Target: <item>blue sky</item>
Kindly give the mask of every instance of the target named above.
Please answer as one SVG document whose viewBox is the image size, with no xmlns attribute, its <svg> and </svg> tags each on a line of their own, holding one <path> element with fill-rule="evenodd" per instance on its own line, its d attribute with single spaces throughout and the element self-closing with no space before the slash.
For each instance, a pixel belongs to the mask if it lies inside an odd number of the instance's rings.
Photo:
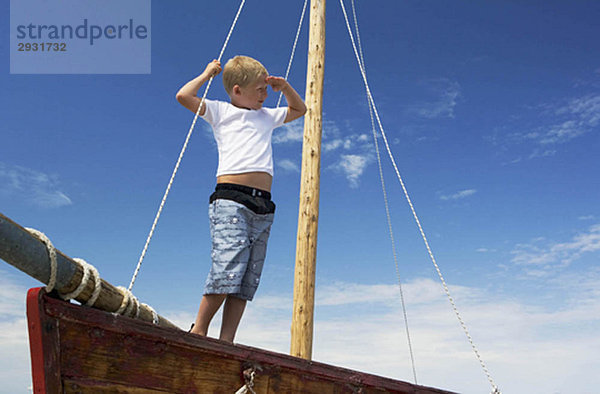
<svg viewBox="0 0 600 394">
<path fill-rule="evenodd" d="M 369 81 L 391 148 L 439 264 L 474 339 L 497 384 L 506 393 L 590 393 L 600 382 L 594 371 L 600 367 L 600 269 L 600 167 L 598 156 L 600 145 L 600 3 L 588 1 L 490 1 L 486 2 L 384 1 L 356 3 Z M 43 230 L 64 253 L 94 263 L 104 278 L 117 285 L 128 284 L 193 115 L 174 100 L 177 89 L 217 56 L 239 3 L 231 0 L 216 2 L 152 2 L 152 72 L 148 75 L 9 75 L 9 48 L 3 45 L 0 102 L 0 212 L 23 225 Z M 366 99 L 338 1 L 328 1 L 323 146 L 317 274 L 317 298 L 314 359 L 409 381 L 412 377 Z M 194 317 L 209 264 L 207 198 L 215 184 L 216 148 L 208 126 L 198 123 L 133 292 L 186 329 Z M 489 392 L 489 386 L 447 302 L 387 156 L 383 157 L 400 272 L 405 293 L 419 383 L 465 393 Z M 302 126 L 299 120 L 274 132 L 276 222 L 272 231 L 264 274 L 256 299 L 248 308 L 237 337 L 238 342 L 287 353 L 289 348 Z M 303 2 L 265 0 L 246 3 L 224 57 L 245 54 L 259 58 L 274 76 L 284 74 Z M 6 264 L 0 267 L 0 374 L 4 392 L 26 392 L 30 382 L 24 303 L 26 288 L 40 285 Z M 304 96 L 307 36 L 305 23 L 289 80 Z M 5 19 L 0 32 L 9 42 L 8 2 L 1 3 Z M 227 99 L 219 79 L 208 94 L 212 98 Z M 275 106 L 277 96 L 271 93 L 268 105 Z"/>
</svg>

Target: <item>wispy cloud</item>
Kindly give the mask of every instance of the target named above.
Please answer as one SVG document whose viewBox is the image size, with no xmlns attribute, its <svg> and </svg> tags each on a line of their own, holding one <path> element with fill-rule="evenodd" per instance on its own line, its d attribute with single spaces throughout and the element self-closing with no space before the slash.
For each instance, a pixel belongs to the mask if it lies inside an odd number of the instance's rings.
<svg viewBox="0 0 600 394">
<path fill-rule="evenodd" d="M 600 124 L 600 95 L 594 95 L 590 94 L 585 96 L 572 99 L 565 105 L 556 110 L 556 115 L 562 117 L 567 117 L 561 122 L 553 125 L 544 133 L 540 137 L 539 142 L 542 144 L 548 144 L 563 143 L 591 131 Z"/>
<path fill-rule="evenodd" d="M 374 159 L 373 147 L 371 142 L 371 138 L 368 134 L 353 132 L 351 125 L 343 129 L 346 131 L 343 134 L 335 122 L 329 121 L 324 121 L 324 137 L 322 147 L 323 152 L 331 162 L 332 157 L 335 162 L 326 168 L 345 176 L 351 188 L 355 188 L 359 185 L 361 176 L 363 175 L 367 167 Z"/>
<path fill-rule="evenodd" d="M 477 191 L 476 189 L 465 189 L 467 190 L 462 190 L 452 194 L 446 195 L 442 195 L 438 198 L 445 201 L 452 200 L 456 200 L 463 199 L 470 196 L 474 195 Z"/>
<path fill-rule="evenodd" d="M 60 183 L 57 176 L 47 174 L 36 170 L 14 165 L 8 165 L 0 162 L 0 182 L 3 186 L 0 190 L 1 193 L 11 196 L 15 196 L 31 204 L 44 208 L 56 208 L 72 204 L 72 200 L 60 189 Z"/>
<path fill-rule="evenodd" d="M 575 235 L 571 240 L 564 242 L 549 242 L 543 238 L 539 238 L 528 243 L 524 244 L 518 244 L 511 253 L 513 255 L 512 262 L 518 265 L 527 266 L 526 274 L 533 276 L 546 276 L 552 273 L 558 268 L 567 266 L 579 259 L 585 254 L 600 250 L 600 223 L 590 227 L 588 230 Z"/>
<path fill-rule="evenodd" d="M 493 142 L 497 145 L 524 145 L 531 144 L 529 154 L 524 155 L 530 159 L 548 157 L 556 154 L 560 146 L 583 136 L 600 130 L 600 94 L 587 94 L 565 100 L 561 103 L 546 103 L 529 108 L 536 113 L 531 114 L 534 120 L 529 122 L 530 124 L 509 125 L 505 128 L 516 129 L 518 131 L 507 133 L 504 137 L 498 138 L 498 136 L 493 137 Z M 518 122 L 527 122 L 523 116 L 514 117 Z"/>
<path fill-rule="evenodd" d="M 553 156 L 557 153 L 557 149 L 543 149 L 535 148 L 532 153 L 528 156 L 529 159 L 540 158 L 546 157 Z"/>
<path fill-rule="evenodd" d="M 572 98 L 563 105 L 545 105 L 541 106 L 543 115 L 547 124 L 522 133 L 517 133 L 516 137 L 526 140 L 527 139 L 532 140 L 543 146 L 559 144 L 565 143 L 571 140 L 594 130 L 600 123 L 600 95 L 589 94 L 581 97 Z"/>
<path fill-rule="evenodd" d="M 10 273 L 0 270 L 0 380 L 2 384 L 0 391 L 8 393 L 21 393 L 30 392 L 27 388 L 31 385 L 29 351 L 27 340 L 27 323 L 25 317 L 25 300 L 26 288 L 18 284 L 12 277 Z"/>
<path fill-rule="evenodd" d="M 302 142 L 303 138 L 303 130 L 304 126 L 303 121 L 300 119 L 286 124 L 280 128 L 275 130 L 273 134 L 272 142 L 275 144 L 293 143 Z"/>
<path fill-rule="evenodd" d="M 0 304 L 0 320 L 9 317 L 22 317 L 22 309 L 24 305 L 24 300 L 23 296 L 26 292 L 26 288 L 15 283 L 16 282 L 9 277 L 11 276 L 2 270 L 0 270 L 0 300 L 5 301 Z"/>
<path fill-rule="evenodd" d="M 342 133 L 337 123 L 325 118 L 323 122 L 321 150 L 324 156 L 328 154 L 328 161 L 331 161 L 333 156 L 334 163 L 325 167 L 345 176 L 348 181 L 350 187 L 354 188 L 358 187 L 361 177 L 364 173 L 366 168 L 373 160 L 371 137 L 367 134 L 363 133 L 356 133 L 352 132 L 351 128 L 345 128 L 345 133 Z M 286 144 L 301 143 L 303 139 L 303 121 L 295 121 L 274 132 L 273 139 L 273 144 Z M 293 161 L 288 159 L 284 159 L 276 162 L 284 171 L 300 172 L 299 166 Z"/>
<path fill-rule="evenodd" d="M 366 154 L 342 154 L 339 161 L 331 167 L 344 174 L 352 188 L 357 188 L 359 185 L 359 178 L 361 177 L 370 161 L 370 155 Z"/>
<path fill-rule="evenodd" d="M 585 286 L 569 293 L 565 306 L 554 306 L 550 309 L 533 306 L 524 300 L 506 299 L 476 287 L 450 285 L 462 315 L 473 336 L 482 356 L 503 392 L 525 393 L 536 392 L 561 392 L 584 393 L 586 388 L 600 382 L 596 376 L 578 374 L 581 363 L 598 366 L 600 341 L 596 333 L 599 324 L 600 298 L 587 297 L 588 289 L 600 288 L 600 279 L 596 276 L 579 274 L 569 279 L 565 277 L 563 282 L 578 283 L 585 277 Z M 313 358 L 319 361 L 408 381 L 412 380 L 411 371 L 397 286 L 392 284 L 373 284 L 338 282 L 317 288 Z M 420 278 L 403 284 L 419 383 L 468 394 L 479 393 L 490 389 L 438 281 Z M 240 342 L 285 353 L 289 350 L 292 296 L 284 294 L 270 297 L 274 301 L 261 302 L 259 297 L 248 310 L 240 329 Z M 574 385 L 572 390 L 563 391 L 565 379 L 575 376 L 580 379 L 567 379 Z M 538 373 L 527 373 L 533 367 Z"/>
<path fill-rule="evenodd" d="M 285 171 L 292 172 L 296 172 L 296 173 L 300 172 L 300 169 L 298 165 L 294 161 L 287 159 L 282 159 L 277 162 L 278 167 L 279 167 Z"/>
<path fill-rule="evenodd" d="M 369 137 L 365 134 L 352 134 L 341 138 L 336 138 L 328 140 L 323 144 L 323 148 L 324 152 L 329 152 L 334 151 L 340 149 L 346 150 L 350 150 L 354 148 L 363 148 L 366 143 L 370 147 L 369 141 L 370 143 Z"/>
<path fill-rule="evenodd" d="M 442 118 L 453 118 L 456 105 L 461 93 L 460 85 L 455 81 L 445 78 L 437 78 L 424 81 L 421 84 L 424 89 L 426 94 L 429 96 L 427 100 L 424 100 L 413 105 L 408 108 L 408 112 L 427 119 Z"/>
</svg>

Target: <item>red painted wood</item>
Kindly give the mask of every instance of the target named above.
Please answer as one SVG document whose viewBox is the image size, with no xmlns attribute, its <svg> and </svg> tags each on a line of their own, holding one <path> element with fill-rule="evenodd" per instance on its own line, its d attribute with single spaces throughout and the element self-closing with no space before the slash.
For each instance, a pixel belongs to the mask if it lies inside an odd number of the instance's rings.
<svg viewBox="0 0 600 394">
<path fill-rule="evenodd" d="M 100 387 L 107 384 L 124 385 L 129 381 L 133 388 L 127 393 L 154 389 L 172 392 L 235 392 L 242 384 L 241 372 L 249 365 L 259 366 L 255 389 L 259 393 L 294 393 L 298 392 L 317 393 L 350 393 L 447 394 L 451 392 L 403 382 L 241 345 L 233 345 L 213 339 L 190 334 L 182 331 L 158 327 L 148 323 L 79 306 L 50 297 L 39 289 L 32 289 L 28 298 L 28 310 L 32 355 L 32 366 L 35 392 L 64 392 L 59 388 L 65 383 L 65 392 L 72 392 L 69 385 L 79 382 Z M 105 363 L 105 371 L 89 365 L 104 356 L 93 351 L 106 352 L 106 357 L 113 357 Z M 204 386 L 199 381 L 212 379 L 213 383 L 207 391 L 202 391 L 197 388 Z M 172 375 L 157 373 L 154 367 L 162 364 Z M 180 375 L 175 372 L 175 365 L 184 372 Z M 175 380 L 181 385 L 174 388 Z"/>
<path fill-rule="evenodd" d="M 42 298 L 45 294 L 44 288 L 33 288 L 28 291 L 27 298 L 27 306 L 28 328 L 32 369 L 33 392 L 37 394 L 53 393 L 57 393 L 61 391 L 59 352 L 57 321 L 56 319 L 48 318 L 45 314 Z"/>
</svg>

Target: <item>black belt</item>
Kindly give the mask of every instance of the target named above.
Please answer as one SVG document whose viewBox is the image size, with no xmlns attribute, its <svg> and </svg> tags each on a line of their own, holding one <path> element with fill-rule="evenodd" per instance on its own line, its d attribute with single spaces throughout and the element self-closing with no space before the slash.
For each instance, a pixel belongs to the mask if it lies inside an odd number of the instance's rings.
<svg viewBox="0 0 600 394">
<path fill-rule="evenodd" d="M 271 200 L 271 193 L 263 190 L 242 185 L 225 183 L 220 183 L 216 185 L 215 192 L 210 196 L 209 200 L 210 204 L 219 199 L 222 199 L 234 201 L 243 205 L 255 213 L 260 215 L 267 214 L 271 214 L 275 212 L 276 205 Z"/>
<path fill-rule="evenodd" d="M 215 191 L 224 190 L 233 190 L 241 192 L 249 195 L 253 197 L 261 197 L 267 200 L 271 200 L 271 193 L 263 190 L 243 185 L 227 183 L 218 183 L 216 186 Z"/>
</svg>

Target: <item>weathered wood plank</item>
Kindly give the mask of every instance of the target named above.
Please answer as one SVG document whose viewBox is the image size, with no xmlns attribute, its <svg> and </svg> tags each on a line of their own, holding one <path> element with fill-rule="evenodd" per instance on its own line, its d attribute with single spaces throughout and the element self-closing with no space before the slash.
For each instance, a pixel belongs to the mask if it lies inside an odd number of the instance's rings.
<svg viewBox="0 0 600 394">
<path fill-rule="evenodd" d="M 68 394 L 161 394 L 170 393 L 169 391 L 149 389 L 114 383 L 109 383 L 83 379 L 84 380 L 72 379 L 65 379 L 63 383 L 64 390 L 63 393 Z"/>
<path fill-rule="evenodd" d="M 175 392 L 211 392 L 210 390 L 220 389 L 224 392 L 233 393 L 241 386 L 240 368 L 238 360 L 221 359 L 216 355 L 208 353 L 197 353 L 191 348 L 175 344 L 170 344 L 160 338 L 151 338 L 142 335 L 117 333 L 93 327 L 86 327 L 82 330 L 81 325 L 63 321 L 60 328 L 61 340 L 61 360 L 63 375 L 78 378 L 87 378 L 98 381 L 116 382 L 137 387 Z"/>
</svg>

